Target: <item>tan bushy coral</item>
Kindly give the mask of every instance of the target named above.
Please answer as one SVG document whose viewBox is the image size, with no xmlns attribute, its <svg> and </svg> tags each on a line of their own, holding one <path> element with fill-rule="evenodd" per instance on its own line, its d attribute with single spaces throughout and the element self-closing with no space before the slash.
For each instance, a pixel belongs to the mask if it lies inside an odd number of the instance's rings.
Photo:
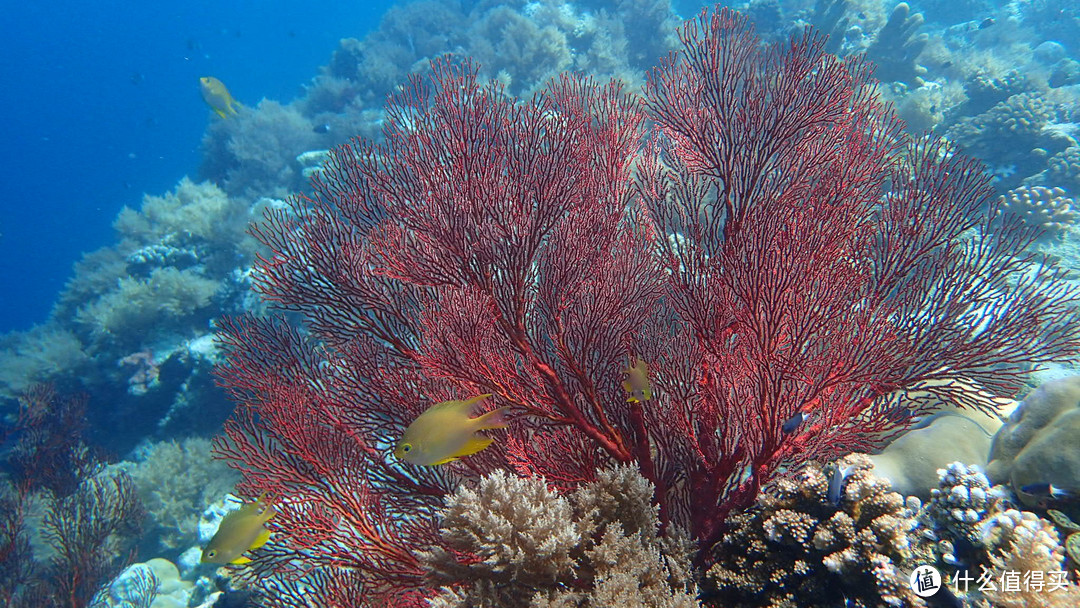
<svg viewBox="0 0 1080 608">
<path fill-rule="evenodd" d="M 1080 208 L 1076 208 L 1076 200 L 1065 195 L 1066 191 L 1061 188 L 1050 188 L 1039 186 L 1025 186 L 1008 191 L 1003 198 L 1005 203 L 1002 212 L 1014 215 L 1022 219 L 1027 225 L 1039 227 L 1043 232 L 1045 238 L 1053 238 L 1061 236 L 1064 232 L 1080 220 Z"/>
<path fill-rule="evenodd" d="M 924 606 L 907 585 L 907 573 L 914 564 L 932 561 L 933 544 L 912 532 L 917 524 L 918 501 L 906 505 L 904 498 L 891 490 L 888 482 L 873 475 L 871 462 L 864 455 L 850 455 L 838 463 L 842 470 L 849 468 L 839 503 L 834 505 L 828 497 L 831 471 L 814 464 L 763 493 L 754 509 L 733 515 L 728 522 L 730 531 L 713 550 L 717 563 L 707 572 L 707 584 L 721 606 L 816 606 L 837 601 L 841 592 L 851 606 Z"/>
<path fill-rule="evenodd" d="M 301 189 L 304 184 L 300 166 L 294 160 L 299 153 L 321 146 L 321 142 L 310 121 L 302 115 L 296 107 L 265 99 L 253 108 L 243 107 L 237 116 L 212 123 L 203 138 L 204 159 L 201 171 L 203 175 L 217 183 L 231 196 L 250 202 L 261 196 L 282 197 Z"/>
<path fill-rule="evenodd" d="M 119 280 L 115 289 L 80 308 L 75 316 L 76 323 L 87 330 L 94 339 L 119 344 L 137 344 L 146 337 L 145 332 L 162 326 L 171 327 L 190 320 L 200 313 L 207 314 L 213 297 L 221 286 L 219 282 L 205 277 L 200 271 L 193 269 L 182 270 L 167 267 L 154 269 L 146 279 L 126 277 Z"/>
<path fill-rule="evenodd" d="M 142 457 L 137 462 L 121 464 L 132 478 L 139 496 L 145 506 L 149 519 L 154 525 L 150 532 L 156 535 L 160 548 L 167 551 L 181 550 L 197 543 L 199 515 L 210 505 L 232 490 L 239 477 L 237 473 L 222 462 L 212 458 L 210 441 L 203 438 L 189 438 L 181 441 L 166 441 L 152 444 L 140 450 Z"/>
<path fill-rule="evenodd" d="M 92 358 L 74 333 L 53 324 L 37 326 L 24 332 L 13 332 L 0 337 L 0 396 L 13 399 L 25 392 L 31 385 L 48 380 L 61 371 L 80 373 L 92 364 Z"/>
<path fill-rule="evenodd" d="M 508 91 L 515 95 L 523 95 L 539 88 L 548 78 L 565 70 L 571 65 L 572 58 L 567 34 L 553 25 L 540 23 L 518 12 L 506 7 L 499 7 L 488 12 L 484 17 L 473 24 L 469 31 L 472 49 L 478 62 L 491 72 L 503 79 Z"/>
<path fill-rule="evenodd" d="M 187 233 L 197 240 L 215 246 L 232 246 L 244 233 L 249 219 L 246 206 L 228 198 L 224 191 L 211 182 L 196 183 L 184 176 L 173 191 L 161 196 L 145 195 L 139 211 L 124 206 L 113 225 L 122 238 L 141 244 L 155 243 L 172 233 Z"/>
<path fill-rule="evenodd" d="M 535 608 L 622 606 L 686 608 L 698 605 L 690 571 L 688 543 L 678 533 L 660 534 L 652 486 L 632 467 L 619 467 L 601 472 L 597 481 L 565 496 L 549 489 L 542 478 L 520 478 L 499 470 L 483 479 L 477 489 L 461 488 L 450 497 L 440 527 L 442 538 L 457 555 L 438 548 L 422 556 L 431 570 L 432 584 L 446 586 L 431 605 L 442 608 L 531 606 Z"/>
<path fill-rule="evenodd" d="M 987 586 L 984 596 L 994 608 L 1074 608 L 1080 605 L 1080 585 L 1065 579 L 1064 553 L 1059 536 L 1053 525 L 1029 512 L 1025 512 L 1019 516 L 1011 527 L 1007 546 L 1000 551 L 990 555 L 995 584 Z M 1014 587 L 1006 587 L 1006 577 L 1014 574 L 1020 579 Z M 1031 580 L 1039 580 L 1041 584 L 1032 584 Z"/>
</svg>

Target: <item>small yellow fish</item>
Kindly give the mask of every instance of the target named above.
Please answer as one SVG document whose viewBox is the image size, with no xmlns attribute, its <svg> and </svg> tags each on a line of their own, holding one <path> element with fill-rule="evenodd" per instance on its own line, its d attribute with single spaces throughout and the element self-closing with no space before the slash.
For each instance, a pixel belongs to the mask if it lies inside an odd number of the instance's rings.
<svg viewBox="0 0 1080 608">
<path fill-rule="evenodd" d="M 222 82 L 218 79 L 214 77 L 200 77 L 200 88 L 202 96 L 206 104 L 218 114 L 222 118 L 226 118 L 230 115 L 234 115 L 239 114 L 234 106 L 239 105 Z"/>
<path fill-rule="evenodd" d="M 627 379 L 622 383 L 623 388 L 629 393 L 627 401 L 640 403 L 651 399 L 653 395 L 651 385 L 649 379 L 649 368 L 647 363 L 635 357 L 632 366 L 624 370 Z"/>
<path fill-rule="evenodd" d="M 257 549 L 265 544 L 270 536 L 270 531 L 263 525 L 276 515 L 277 511 L 264 500 L 265 494 L 254 501 L 243 505 L 239 508 L 226 514 L 222 520 L 217 531 L 203 551 L 201 561 L 205 563 L 226 564 L 242 564 L 250 562 L 250 558 L 244 557 L 244 553 Z"/>
<path fill-rule="evenodd" d="M 429 466 L 443 464 L 481 451 L 490 445 L 493 440 L 481 434 L 483 430 L 505 428 L 507 424 L 505 417 L 506 407 L 500 408 L 471 419 L 477 407 L 488 398 L 491 394 L 483 394 L 463 401 L 445 401 L 432 406 L 419 416 L 405 431 L 394 452 L 397 458 L 416 465 Z"/>
</svg>

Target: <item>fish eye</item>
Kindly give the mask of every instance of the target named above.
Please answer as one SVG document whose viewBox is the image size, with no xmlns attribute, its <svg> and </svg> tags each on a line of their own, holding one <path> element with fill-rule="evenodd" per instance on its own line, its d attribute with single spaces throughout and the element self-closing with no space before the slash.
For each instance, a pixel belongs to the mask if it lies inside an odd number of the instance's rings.
<svg viewBox="0 0 1080 608">
<path fill-rule="evenodd" d="M 211 558 L 216 557 L 217 553 L 216 550 L 212 550 L 207 553 L 207 556 Z"/>
<path fill-rule="evenodd" d="M 412 445 L 407 443 L 402 445 L 402 451 L 405 453 L 409 453 L 412 449 Z"/>
</svg>

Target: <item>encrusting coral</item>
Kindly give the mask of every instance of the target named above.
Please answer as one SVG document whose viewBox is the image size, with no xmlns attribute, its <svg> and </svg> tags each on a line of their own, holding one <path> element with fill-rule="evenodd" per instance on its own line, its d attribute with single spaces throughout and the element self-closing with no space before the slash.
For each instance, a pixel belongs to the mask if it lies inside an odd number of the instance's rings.
<svg viewBox="0 0 1080 608">
<path fill-rule="evenodd" d="M 991 449 L 987 475 L 994 483 L 1010 485 L 1024 505 L 1035 506 L 1042 497 L 1022 491 L 1025 487 L 1051 483 L 1060 488 L 1076 488 L 1080 478 L 1080 382 L 1080 376 L 1074 376 L 1044 384 L 1028 395 L 995 436 Z"/>
<path fill-rule="evenodd" d="M 1080 193 L 1080 146 L 1071 146 L 1048 159 L 1047 180 L 1066 187 L 1074 194 Z"/>
<path fill-rule="evenodd" d="M 597 480 L 565 496 L 551 489 L 542 478 L 520 478 L 499 470 L 482 479 L 476 489 L 462 487 L 448 497 L 439 530 L 450 551 L 438 547 L 422 555 L 431 572 L 432 584 L 447 586 L 430 604 L 437 608 L 530 606 L 534 608 L 624 606 L 686 608 L 699 605 L 690 569 L 689 546 L 685 536 L 670 528 L 663 534 L 659 531 L 658 508 L 653 502 L 653 486 L 632 467 L 620 466 L 600 472 Z"/>
<path fill-rule="evenodd" d="M 1019 217 L 1027 224 L 1039 227 L 1043 232 L 1043 238 L 1052 238 L 1059 237 L 1080 220 L 1080 212 L 1076 207 L 1076 200 L 1067 196 L 1065 190 L 1056 187 L 1050 188 L 1039 186 L 1025 186 L 1008 191 L 1004 196 L 1003 212 Z"/>
<path fill-rule="evenodd" d="M 756 507 L 728 518 L 728 534 L 711 550 L 717 562 L 706 574 L 707 594 L 724 606 L 820 606 L 846 597 L 846 606 L 924 606 L 908 585 L 908 574 L 915 564 L 933 562 L 933 542 L 911 531 L 917 527 L 918 499 L 908 500 L 891 490 L 888 482 L 873 475 L 871 461 L 863 455 L 851 455 L 838 462 L 839 473 L 811 463 L 793 477 L 782 479 L 760 496 Z M 830 480 L 846 472 L 838 505 L 829 500 Z"/>
</svg>

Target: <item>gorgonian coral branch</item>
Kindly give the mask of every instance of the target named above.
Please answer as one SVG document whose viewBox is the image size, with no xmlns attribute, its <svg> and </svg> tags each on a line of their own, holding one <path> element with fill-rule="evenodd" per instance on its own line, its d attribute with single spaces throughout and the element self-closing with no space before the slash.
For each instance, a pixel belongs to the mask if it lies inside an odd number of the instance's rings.
<svg viewBox="0 0 1080 608">
<path fill-rule="evenodd" d="M 743 17 L 719 9 L 690 22 L 680 32 L 685 47 L 651 73 L 643 103 L 615 85 L 562 76 L 527 103 L 512 99 L 496 84 L 480 85 L 473 66 L 442 60 L 390 98 L 382 145 L 359 141 L 334 151 L 310 198 L 300 197 L 254 231 L 271 250 L 257 267 L 257 286 L 271 303 L 303 315 L 308 334 L 276 322 L 240 319 L 222 325 L 228 358 L 221 378 L 240 406 L 217 451 L 246 473 L 246 492 L 274 491 L 282 506 L 263 571 L 357 572 L 374 595 L 417 590 L 424 577 L 412 551 L 439 545 L 431 518 L 448 489 L 505 466 L 568 488 L 588 481 L 611 462 L 634 463 L 653 486 L 662 521 L 690 532 L 704 563 L 729 511 L 749 504 L 780 470 L 862 448 L 902 427 L 891 396 L 918 388 L 970 405 L 961 389 L 974 383 L 1004 392 L 1016 390 L 1021 367 L 1080 353 L 1073 294 L 1023 250 L 1030 237 L 1016 222 L 996 222 L 985 210 L 989 192 L 977 167 L 938 142 L 904 137 L 893 114 L 877 101 L 867 64 L 828 56 L 812 34 L 781 45 L 762 46 Z M 389 454 L 404 428 L 433 403 L 491 392 L 492 407 L 510 406 L 510 425 L 486 451 L 437 469 L 412 469 Z M 649 363 L 652 398 L 631 401 L 621 383 L 633 357 Z"/>
</svg>

